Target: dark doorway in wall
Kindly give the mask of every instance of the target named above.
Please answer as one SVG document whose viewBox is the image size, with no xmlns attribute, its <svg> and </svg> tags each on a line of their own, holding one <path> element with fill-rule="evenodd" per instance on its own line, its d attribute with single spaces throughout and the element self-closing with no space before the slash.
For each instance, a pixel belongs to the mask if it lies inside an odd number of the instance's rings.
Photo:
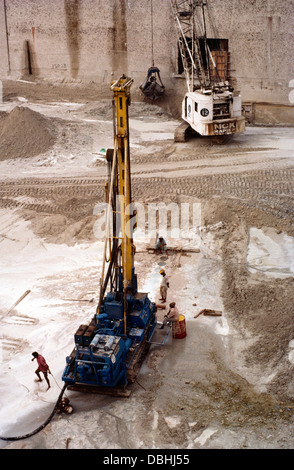
<svg viewBox="0 0 294 470">
<path fill-rule="evenodd" d="M 208 38 L 207 41 L 208 48 L 210 49 L 211 57 L 209 54 L 209 63 L 210 73 L 211 79 L 215 81 L 222 80 L 222 81 L 229 80 L 230 76 L 230 57 L 228 39 Z"/>
<path fill-rule="evenodd" d="M 207 44 L 211 51 L 228 51 L 228 39 L 209 38 L 207 38 Z"/>
<path fill-rule="evenodd" d="M 212 55 L 208 54 L 208 58 L 207 59 L 206 51 L 205 42 L 204 38 L 199 38 L 199 43 L 203 65 L 207 69 L 209 63 L 210 73 L 212 80 L 229 80 L 230 76 L 230 57 L 228 39 L 214 38 L 206 38 L 207 45 Z M 177 74 L 184 74 L 184 69 L 183 65 L 180 51 L 180 47 L 178 46 Z M 192 39 L 187 37 L 186 39 L 190 49 L 192 50 Z"/>
</svg>

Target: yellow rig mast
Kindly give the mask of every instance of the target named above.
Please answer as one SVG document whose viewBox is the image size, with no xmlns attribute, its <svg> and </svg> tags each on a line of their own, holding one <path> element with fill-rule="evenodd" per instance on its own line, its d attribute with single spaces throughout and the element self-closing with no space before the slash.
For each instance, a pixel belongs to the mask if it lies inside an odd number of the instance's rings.
<svg viewBox="0 0 294 470">
<path fill-rule="evenodd" d="M 121 245 L 122 267 L 124 290 L 133 289 L 133 278 L 134 256 L 133 235 L 130 220 L 132 216 L 131 206 L 132 202 L 131 189 L 130 159 L 129 138 L 128 109 L 130 102 L 130 90 L 133 80 L 124 76 L 118 80 L 111 83 L 115 105 L 116 113 L 116 126 L 114 139 L 117 145 L 118 185 L 118 194 L 120 202 L 121 228 L 122 236 Z"/>
<path fill-rule="evenodd" d="M 118 80 L 111 82 L 110 88 L 113 92 L 114 126 L 114 149 L 108 149 L 106 156 L 108 162 L 111 166 L 111 174 L 110 187 L 106 182 L 106 195 L 109 211 L 111 207 L 113 211 L 113 232 L 111 236 L 110 231 L 110 210 L 107 215 L 104 260 L 102 272 L 100 291 L 100 300 L 98 308 L 99 313 L 108 280 L 112 277 L 112 273 L 115 272 L 116 282 L 116 288 L 120 284 L 119 290 L 124 292 L 124 323 L 126 326 L 126 311 L 127 309 L 126 298 L 127 293 L 136 293 L 137 288 L 136 281 L 136 277 L 134 273 L 134 262 L 133 225 L 131 220 L 133 216 L 131 186 L 128 109 L 130 102 L 130 90 L 133 80 L 123 75 Z M 109 242 L 109 251 L 110 269 L 104 280 L 107 239 Z M 117 234 L 118 222 L 120 220 L 120 235 Z M 117 212 L 119 212 L 119 218 Z"/>
</svg>

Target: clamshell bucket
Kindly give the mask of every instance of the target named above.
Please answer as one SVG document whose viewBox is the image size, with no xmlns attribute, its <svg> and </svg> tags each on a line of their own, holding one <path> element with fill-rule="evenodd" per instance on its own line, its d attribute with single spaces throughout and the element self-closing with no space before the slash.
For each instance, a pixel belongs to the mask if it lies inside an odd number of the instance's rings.
<svg viewBox="0 0 294 470">
<path fill-rule="evenodd" d="M 154 101 L 160 98 L 163 94 L 165 90 L 165 88 L 162 82 L 160 75 L 160 70 L 156 67 L 150 67 L 147 72 L 147 76 L 144 83 L 140 86 L 140 88 L 143 94 L 149 99 Z"/>
</svg>

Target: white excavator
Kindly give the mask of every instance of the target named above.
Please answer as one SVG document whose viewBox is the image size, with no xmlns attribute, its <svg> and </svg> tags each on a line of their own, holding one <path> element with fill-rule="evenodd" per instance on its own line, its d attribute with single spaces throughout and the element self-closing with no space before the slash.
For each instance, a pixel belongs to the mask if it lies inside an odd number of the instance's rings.
<svg viewBox="0 0 294 470">
<path fill-rule="evenodd" d="M 233 134 L 244 132 L 245 128 L 245 118 L 242 114 L 242 104 L 239 92 L 235 92 L 229 81 L 228 65 L 229 53 L 225 50 L 220 50 L 225 41 L 219 39 L 207 38 L 206 26 L 207 20 L 207 2 L 203 0 L 170 0 L 176 27 L 180 57 L 187 84 L 187 90 L 182 105 L 182 124 L 175 130 L 175 141 L 185 141 L 189 135 L 194 132 L 202 136 L 216 136 L 220 142 L 225 140 Z"/>
</svg>

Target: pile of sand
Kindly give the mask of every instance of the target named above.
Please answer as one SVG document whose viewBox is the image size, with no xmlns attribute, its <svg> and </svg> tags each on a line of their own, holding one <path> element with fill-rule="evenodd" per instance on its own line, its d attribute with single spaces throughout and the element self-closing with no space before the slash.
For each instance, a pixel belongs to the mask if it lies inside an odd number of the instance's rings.
<svg viewBox="0 0 294 470">
<path fill-rule="evenodd" d="M 51 122 L 39 113 L 27 107 L 15 107 L 7 116 L 1 119 L 0 124 L 0 160 L 15 158 L 22 158 L 31 157 L 45 152 L 55 143 L 54 129 Z"/>
<path fill-rule="evenodd" d="M 145 117 L 154 117 L 163 116 L 167 119 L 171 119 L 171 115 L 170 115 L 163 109 L 157 105 L 149 104 L 145 102 L 136 102 L 132 101 L 129 110 L 129 118 L 134 119 Z M 99 101 L 99 103 L 89 103 L 82 107 L 81 110 L 83 112 L 87 115 L 96 118 L 111 121 L 113 120 L 113 114 L 112 101 L 108 99 L 104 99 Z"/>
</svg>

